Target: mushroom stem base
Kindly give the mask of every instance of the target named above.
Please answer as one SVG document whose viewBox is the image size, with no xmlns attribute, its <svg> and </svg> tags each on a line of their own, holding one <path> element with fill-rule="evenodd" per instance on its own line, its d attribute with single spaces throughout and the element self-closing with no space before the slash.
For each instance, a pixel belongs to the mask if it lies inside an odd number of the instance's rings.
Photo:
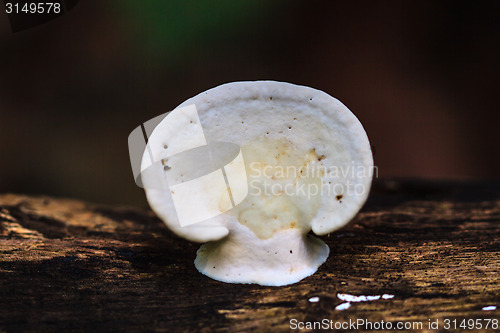
<svg viewBox="0 0 500 333">
<path fill-rule="evenodd" d="M 216 280 L 231 283 L 252 283 L 269 286 L 281 286 L 295 283 L 315 273 L 320 265 L 325 262 L 329 254 L 329 247 L 320 239 L 311 235 L 303 234 L 300 230 L 294 229 L 285 230 L 277 233 L 270 239 L 260 239 L 246 227 L 240 225 L 230 231 L 229 236 L 219 241 L 203 244 L 197 252 L 197 256 L 194 262 L 197 269 L 203 274 Z"/>
</svg>

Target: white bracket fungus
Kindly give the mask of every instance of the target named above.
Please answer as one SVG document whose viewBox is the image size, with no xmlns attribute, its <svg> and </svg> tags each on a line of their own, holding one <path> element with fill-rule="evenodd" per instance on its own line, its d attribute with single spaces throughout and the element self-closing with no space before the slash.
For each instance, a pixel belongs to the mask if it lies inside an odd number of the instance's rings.
<svg viewBox="0 0 500 333">
<path fill-rule="evenodd" d="M 191 192 L 182 184 L 183 196 L 179 198 L 171 186 L 145 186 L 146 195 L 151 208 L 175 233 L 189 240 L 206 243 L 198 250 L 195 265 L 200 272 L 216 280 L 234 283 L 252 283 L 275 286 L 291 284 L 313 274 L 329 255 L 329 248 L 323 241 L 308 232 L 324 235 L 341 228 L 354 217 L 367 199 L 373 172 L 373 159 L 367 135 L 357 118 L 339 101 L 323 92 L 307 87 L 271 81 L 229 83 L 206 91 L 182 103 L 173 113 L 183 108 L 191 108 L 188 115 L 178 115 L 166 122 L 167 117 L 152 131 L 143 160 L 143 169 L 154 161 L 161 161 L 157 171 L 142 174 L 144 184 L 162 184 L 175 178 L 177 184 L 189 183 Z M 209 178 L 194 174 L 209 163 L 202 157 L 197 158 L 192 154 L 188 163 L 173 160 L 180 144 L 194 148 L 221 142 L 236 145 L 237 149 L 227 156 L 221 155 L 224 161 L 214 166 Z M 181 223 L 178 204 L 184 205 L 185 216 L 198 216 L 199 222 Z M 234 170 L 243 170 L 244 182 L 236 180 Z M 210 212 L 204 220 L 195 212 Z M 190 201 L 189 192 L 196 199 Z"/>
</svg>

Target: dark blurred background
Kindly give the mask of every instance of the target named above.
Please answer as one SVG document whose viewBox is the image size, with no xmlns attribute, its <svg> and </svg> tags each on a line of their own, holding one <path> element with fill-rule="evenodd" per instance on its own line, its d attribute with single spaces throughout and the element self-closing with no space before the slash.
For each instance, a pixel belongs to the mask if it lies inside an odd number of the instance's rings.
<svg viewBox="0 0 500 333">
<path fill-rule="evenodd" d="M 398 177 L 452 179 L 500 179 L 499 134 L 500 2 L 416 1 L 238 1 L 197 1 L 81 0 L 75 8 L 59 18 L 29 30 L 13 33 L 3 9 L 0 15 L 0 193 L 9 192 L 74 197 L 96 202 L 145 206 L 143 190 L 135 186 L 128 157 L 127 137 L 134 128 L 150 118 L 170 110 L 186 99 L 209 88 L 231 81 L 269 79 L 306 85 L 323 90 L 346 104 L 362 122 L 375 149 L 375 160 L 380 177 Z"/>
</svg>

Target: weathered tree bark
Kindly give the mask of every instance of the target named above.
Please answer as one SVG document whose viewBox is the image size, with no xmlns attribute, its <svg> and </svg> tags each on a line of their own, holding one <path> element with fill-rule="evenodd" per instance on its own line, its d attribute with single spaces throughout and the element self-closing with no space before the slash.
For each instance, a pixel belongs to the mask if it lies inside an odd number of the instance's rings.
<svg viewBox="0 0 500 333">
<path fill-rule="evenodd" d="M 429 331 L 429 318 L 433 323 L 439 320 L 439 331 L 444 331 L 445 319 L 456 320 L 457 329 L 463 319 L 500 318 L 499 310 L 483 311 L 486 306 L 500 306 L 500 248 L 500 184 L 454 184 L 419 182 L 384 181 L 377 183 L 366 206 L 353 222 L 343 229 L 323 238 L 331 249 L 330 257 L 317 273 L 296 284 L 283 287 L 229 284 L 212 280 L 198 273 L 193 264 L 198 244 L 192 244 L 173 235 L 151 212 L 132 208 L 108 207 L 70 200 L 7 194 L 0 197 L 0 332 L 39 331 L 213 331 L 229 329 L 233 331 L 288 331 L 295 324 L 326 320 L 332 325 L 351 320 L 365 319 L 374 322 L 422 322 L 422 331 Z M 348 309 L 335 308 L 344 302 L 338 296 L 339 292 L 354 295 L 387 295 L 377 300 L 351 303 Z M 368 329 L 358 325 L 359 330 Z"/>
</svg>

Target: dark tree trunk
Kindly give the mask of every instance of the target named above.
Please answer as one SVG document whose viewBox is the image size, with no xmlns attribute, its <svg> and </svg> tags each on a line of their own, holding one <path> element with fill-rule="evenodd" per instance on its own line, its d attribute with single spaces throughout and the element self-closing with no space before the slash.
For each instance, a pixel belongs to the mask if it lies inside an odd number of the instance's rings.
<svg viewBox="0 0 500 333">
<path fill-rule="evenodd" d="M 429 322 L 439 321 L 439 330 L 444 330 L 445 319 L 456 319 L 457 329 L 462 319 L 499 318 L 499 310 L 485 311 L 484 306 L 500 306 L 500 245 L 500 183 L 458 184 L 412 181 L 385 181 L 376 183 L 368 204 L 350 225 L 323 238 L 331 248 L 330 257 L 317 273 L 296 284 L 283 287 L 268 287 L 220 283 L 198 273 L 193 264 L 198 244 L 192 244 L 173 235 L 151 212 L 128 207 L 108 207 L 72 200 L 14 195 L 0 195 L 0 332 L 39 331 L 216 331 L 228 328 L 232 331 L 289 331 L 292 318 L 300 322 L 331 320 L 333 324 L 349 320 L 366 319 L 372 322 L 405 321 L 422 322 L 423 331 L 429 331 Z M 356 295 L 395 295 L 372 301 L 354 302 L 344 311 L 335 308 L 343 302 L 337 293 Z"/>
</svg>

